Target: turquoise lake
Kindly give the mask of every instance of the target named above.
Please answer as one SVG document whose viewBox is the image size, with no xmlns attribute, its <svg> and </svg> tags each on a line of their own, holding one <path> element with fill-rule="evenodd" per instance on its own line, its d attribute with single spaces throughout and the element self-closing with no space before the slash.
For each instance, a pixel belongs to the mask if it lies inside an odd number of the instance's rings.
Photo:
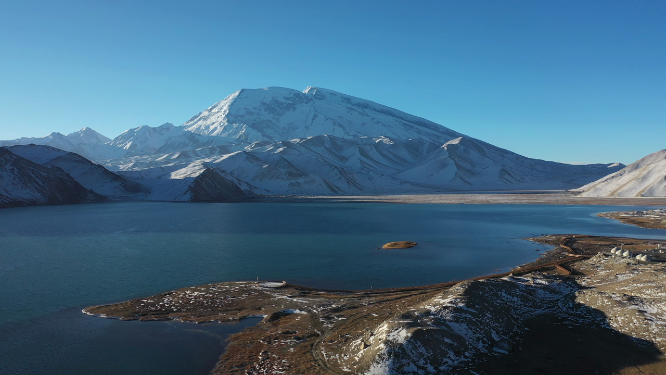
<svg viewBox="0 0 666 375">
<path fill-rule="evenodd" d="M 257 322 L 256 318 L 237 325 L 202 325 L 156 322 L 125 322 L 88 317 L 79 312 L 85 306 L 116 302 L 182 287 L 221 281 L 248 280 L 285 280 L 295 284 L 338 289 L 365 289 L 430 284 L 463 279 L 510 268 L 535 259 L 546 247 L 521 239 L 544 234 L 573 233 L 666 239 L 666 231 L 642 229 L 594 216 L 599 212 L 641 209 L 645 207 L 516 205 L 424 205 L 368 203 L 276 203 L 216 204 L 148 203 L 143 202 L 13 208 L 0 210 L 0 374 L 207 374 L 224 349 L 226 335 Z M 416 248 L 399 250 L 378 250 L 383 243 L 402 240 L 419 242 Z"/>
</svg>

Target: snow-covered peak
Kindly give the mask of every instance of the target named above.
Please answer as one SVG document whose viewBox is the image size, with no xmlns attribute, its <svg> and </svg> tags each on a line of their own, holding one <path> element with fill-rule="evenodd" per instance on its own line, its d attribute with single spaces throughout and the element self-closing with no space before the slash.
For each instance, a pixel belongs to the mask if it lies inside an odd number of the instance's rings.
<svg viewBox="0 0 666 375">
<path fill-rule="evenodd" d="M 331 135 L 348 139 L 362 137 L 389 137 L 393 139 L 420 139 L 441 144 L 461 134 L 432 122 L 371 101 L 347 95 L 331 90 L 315 87 L 309 87 L 302 92 L 282 87 L 269 87 L 260 89 L 243 89 L 234 93 L 193 117 L 183 125 L 185 130 L 202 135 L 227 137 L 248 144 L 259 141 L 276 141 L 305 138 L 320 135 Z"/>
<path fill-rule="evenodd" d="M 45 137 L 42 138 L 53 138 L 53 139 L 65 137 L 62 133 L 58 132 L 53 132 L 51 133 Z M 20 139 L 24 139 L 26 138 L 22 138 Z"/>
<path fill-rule="evenodd" d="M 13 145 L 42 144 L 60 148 L 59 146 L 70 147 L 104 144 L 110 141 L 110 139 L 102 135 L 89 127 L 85 127 L 82 129 L 67 135 L 57 132 L 53 132 L 43 137 L 23 137 L 18 139 L 6 141 L 0 141 L 0 145 L 6 146 Z"/>
<path fill-rule="evenodd" d="M 85 143 L 90 144 L 102 144 L 111 141 L 111 139 L 102 135 L 91 128 L 85 127 L 80 130 L 76 132 L 71 133 L 67 135 L 67 138 L 74 140 L 80 140 Z"/>
</svg>

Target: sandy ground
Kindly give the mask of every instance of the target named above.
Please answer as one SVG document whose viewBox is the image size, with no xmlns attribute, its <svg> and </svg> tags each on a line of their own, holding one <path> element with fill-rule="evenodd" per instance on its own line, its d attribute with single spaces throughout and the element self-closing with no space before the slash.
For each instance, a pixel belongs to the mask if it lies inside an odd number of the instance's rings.
<svg viewBox="0 0 666 375">
<path fill-rule="evenodd" d="M 577 197 L 572 193 L 564 191 L 503 191 L 505 192 L 453 193 L 410 195 L 382 195 L 360 196 L 279 196 L 264 197 L 259 201 L 282 202 L 365 202 L 388 203 L 405 203 L 416 204 L 420 203 L 437 204 L 542 204 L 565 205 L 666 205 L 666 197 L 654 198 L 621 198 L 615 197 L 611 198 Z"/>
</svg>

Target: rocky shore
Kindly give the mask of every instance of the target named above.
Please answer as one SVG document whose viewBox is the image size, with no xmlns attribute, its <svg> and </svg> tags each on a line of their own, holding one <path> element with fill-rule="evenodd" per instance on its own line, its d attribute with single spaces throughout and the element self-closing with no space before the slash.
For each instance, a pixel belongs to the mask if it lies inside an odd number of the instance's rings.
<svg viewBox="0 0 666 375">
<path fill-rule="evenodd" d="M 624 223 L 650 229 L 666 229 L 666 209 L 658 209 L 654 210 L 632 211 L 599 213 L 597 216 L 618 220 Z"/>
<path fill-rule="evenodd" d="M 313 202 L 356 202 L 389 203 L 424 204 L 537 204 L 560 205 L 655 205 L 666 206 L 666 197 L 634 197 L 630 198 L 616 197 L 582 197 L 571 191 L 556 190 L 550 191 L 526 191 L 509 190 L 493 192 L 484 191 L 476 192 L 458 192 L 452 191 L 433 194 L 407 194 L 385 195 L 361 195 L 315 196 L 268 196 L 262 197 L 263 201 L 272 202 L 306 203 Z"/>
</svg>

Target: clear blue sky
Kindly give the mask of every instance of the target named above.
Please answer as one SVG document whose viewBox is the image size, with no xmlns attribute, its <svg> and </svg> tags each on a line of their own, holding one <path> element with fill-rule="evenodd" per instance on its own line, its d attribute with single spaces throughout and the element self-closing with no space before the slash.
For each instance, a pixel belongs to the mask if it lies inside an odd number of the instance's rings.
<svg viewBox="0 0 666 375">
<path fill-rule="evenodd" d="M 88 126 L 111 138 L 129 128 L 171 122 L 177 125 L 238 89 L 280 86 L 302 90 L 309 85 L 323 87 L 385 104 L 529 157 L 565 162 L 631 162 L 666 147 L 666 2 L 662 1 L 324 1 L 154 1 L 0 1 L 0 139 L 45 135 L 53 131 L 68 133 Z"/>
</svg>

